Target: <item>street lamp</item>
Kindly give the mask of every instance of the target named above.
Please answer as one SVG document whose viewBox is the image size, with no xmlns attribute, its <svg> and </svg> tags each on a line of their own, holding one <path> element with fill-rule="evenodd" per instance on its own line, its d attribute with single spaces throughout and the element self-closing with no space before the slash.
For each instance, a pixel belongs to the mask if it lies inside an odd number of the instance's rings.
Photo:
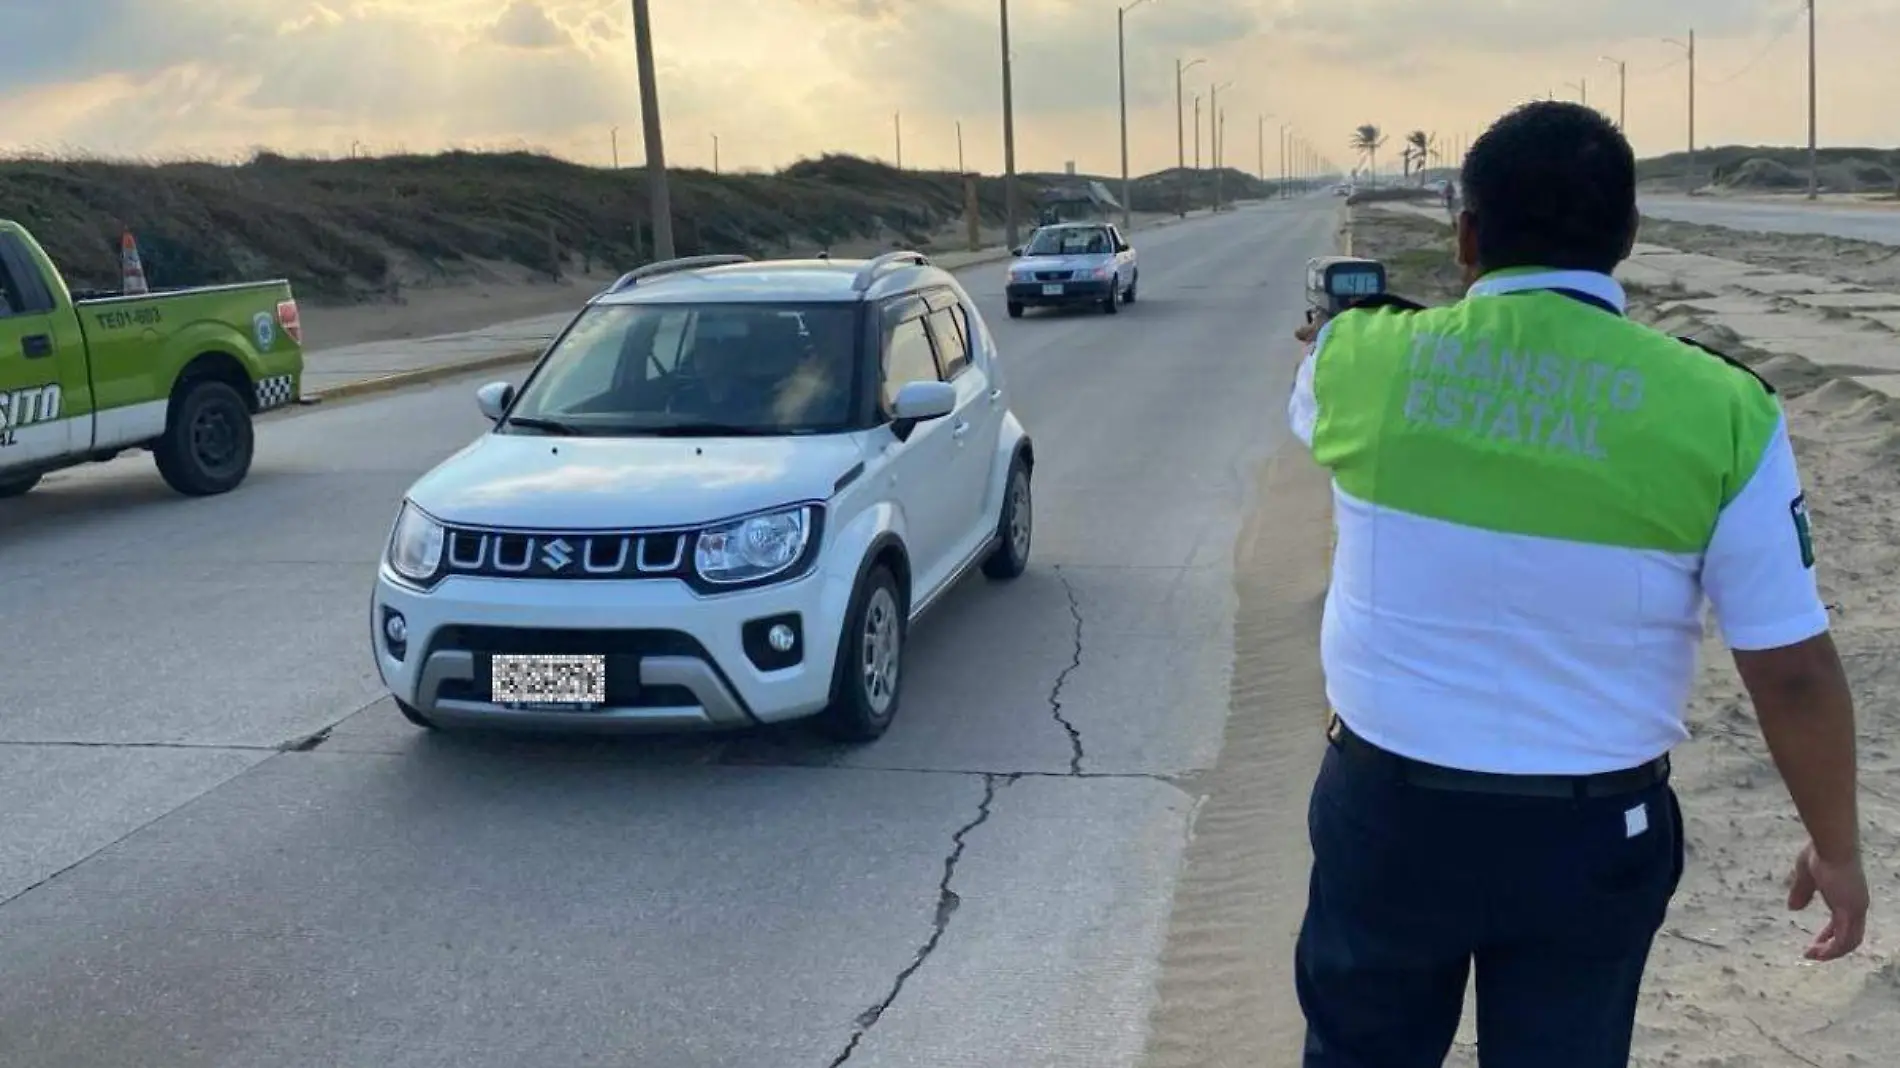
<svg viewBox="0 0 1900 1068">
<path fill-rule="evenodd" d="M 1220 137 L 1220 114 L 1218 102 L 1218 94 L 1221 89 L 1231 87 L 1232 80 L 1212 86 L 1210 93 L 1209 118 L 1210 160 L 1215 171 L 1215 191 L 1212 211 L 1219 213 L 1221 205 L 1221 169 L 1222 163 Z"/>
<path fill-rule="evenodd" d="M 1818 160 L 1816 82 L 1816 37 L 1814 0 L 1806 0 L 1808 19 L 1808 81 L 1809 185 L 1807 199 L 1811 201 L 1818 199 Z"/>
<path fill-rule="evenodd" d="M 1626 107 L 1627 63 L 1622 60 L 1607 56 L 1600 56 L 1599 61 L 1611 64 L 1617 67 L 1619 82 L 1619 97 L 1618 128 L 1625 131 Z"/>
<path fill-rule="evenodd" d="M 1008 248 L 1016 248 L 1019 236 L 1017 218 L 1015 158 L 1013 119 L 1013 106 L 1009 36 L 1008 0 L 999 0 L 999 15 L 1002 61 L 1002 92 L 1005 166 L 1005 241 Z"/>
<path fill-rule="evenodd" d="M 1687 191 L 1692 196 L 1696 187 L 1695 176 L 1695 36 L 1694 31 L 1690 30 L 1686 43 L 1672 38 L 1664 38 L 1664 43 L 1676 45 L 1686 51 L 1688 58 L 1688 126 Z"/>
<path fill-rule="evenodd" d="M 1123 230 L 1132 229 L 1132 200 L 1129 164 L 1126 61 L 1125 56 L 1125 15 L 1150 0 L 1133 0 L 1129 3 L 1117 7 L 1118 72 L 1120 99 L 1120 135 L 1123 212 Z"/>
<path fill-rule="evenodd" d="M 1184 64 L 1178 57 L 1176 61 L 1177 117 L 1177 186 L 1180 192 L 1178 213 L 1181 218 L 1185 218 L 1187 210 L 1186 157 L 1184 122 L 1183 77 L 1186 71 L 1204 62 L 1198 58 Z M 1198 111 L 1196 135 L 1198 141 Z"/>
<path fill-rule="evenodd" d="M 651 35 L 649 0 L 632 0 L 636 54 L 649 178 L 655 262 L 675 257 L 668 177 L 662 143 L 661 125 Z"/>
<path fill-rule="evenodd" d="M 1566 88 L 1574 88 L 1578 89 L 1580 96 L 1579 102 L 1585 106 L 1588 106 L 1587 91 L 1587 80 L 1580 80 L 1576 82 L 1565 82 Z"/>
</svg>

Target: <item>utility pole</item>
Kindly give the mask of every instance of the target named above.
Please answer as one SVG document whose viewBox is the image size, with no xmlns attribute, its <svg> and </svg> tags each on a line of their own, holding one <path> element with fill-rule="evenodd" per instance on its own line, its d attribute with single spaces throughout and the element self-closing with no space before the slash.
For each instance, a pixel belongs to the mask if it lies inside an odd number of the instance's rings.
<svg viewBox="0 0 1900 1068">
<path fill-rule="evenodd" d="M 968 174 L 965 162 L 962 126 L 958 119 L 955 124 L 959 174 Z"/>
<path fill-rule="evenodd" d="M 651 37 L 649 0 L 632 0 L 636 53 L 650 189 L 649 193 L 655 261 L 670 259 L 676 255 L 674 242 L 667 172 L 662 142 L 661 122 Z"/>
<path fill-rule="evenodd" d="M 1625 61 L 1607 56 L 1601 56 L 1598 61 L 1614 64 L 1618 68 L 1619 90 L 1619 104 L 1617 124 L 1619 129 L 1626 133 L 1627 65 Z"/>
<path fill-rule="evenodd" d="M 1124 230 L 1132 229 L 1132 198 L 1129 162 L 1126 57 L 1125 52 L 1125 15 L 1149 0 L 1133 0 L 1129 3 L 1117 7 L 1117 30 L 1120 125 L 1120 135 L 1123 223 Z"/>
<path fill-rule="evenodd" d="M 1177 119 L 1177 186 L 1179 191 L 1178 216 L 1184 219 L 1187 213 L 1188 195 L 1184 122 L 1183 80 L 1185 72 L 1204 61 L 1199 58 L 1185 64 L 1178 57 L 1176 61 Z M 1198 110 L 1196 123 L 1198 143 Z"/>
<path fill-rule="evenodd" d="M 1814 0 L 1807 0 L 1808 18 L 1808 80 L 1809 186 L 1807 199 L 1811 201 L 1818 199 L 1817 86 L 1815 7 Z"/>
<path fill-rule="evenodd" d="M 715 176 L 719 175 L 721 171 L 720 164 L 720 143 L 719 136 L 715 133 L 711 135 L 713 152 L 712 161 L 713 165 L 712 169 Z"/>
<path fill-rule="evenodd" d="M 1194 161 L 1193 166 L 1198 175 L 1202 165 L 1201 152 L 1201 96 L 1197 93 L 1193 99 L 1194 107 L 1193 111 L 1195 128 L 1194 133 Z"/>
<path fill-rule="evenodd" d="M 1008 248 L 1017 248 L 1018 234 L 1012 86 L 1009 35 L 1008 0 L 999 0 L 1002 65 L 1002 90 L 1005 168 L 1005 241 Z"/>
<path fill-rule="evenodd" d="M 1687 169 L 1685 180 L 1687 193 L 1693 195 L 1696 188 L 1695 159 L 1696 153 L 1695 128 L 1695 87 L 1696 83 L 1695 68 L 1695 33 L 1690 29 L 1686 43 L 1673 38 L 1665 38 L 1663 43 L 1672 44 L 1686 51 L 1688 62 L 1687 97 L 1688 109 L 1688 140 Z"/>
<path fill-rule="evenodd" d="M 1279 151 L 1281 186 L 1280 194 L 1283 200 L 1291 197 L 1292 170 L 1289 158 L 1290 133 L 1293 128 L 1293 123 L 1283 123 L 1279 129 Z"/>
<path fill-rule="evenodd" d="M 610 138 L 613 167 L 616 170 L 620 169 L 620 163 L 618 151 L 618 126 L 613 126 L 610 131 Z"/>
<path fill-rule="evenodd" d="M 1264 128 L 1267 115 L 1261 114 L 1257 120 L 1257 173 L 1260 181 L 1264 184 L 1266 180 L 1264 144 Z"/>
<path fill-rule="evenodd" d="M 894 112 L 895 163 L 897 169 L 903 170 L 902 144 L 901 112 Z"/>
<path fill-rule="evenodd" d="M 1219 169 L 1221 165 L 1220 122 L 1220 111 L 1218 101 L 1218 94 L 1221 88 L 1231 86 L 1233 82 L 1229 81 L 1211 86 L 1208 115 L 1210 147 L 1210 161 L 1215 169 L 1215 188 L 1213 209 L 1217 214 L 1220 209 L 1221 186 Z"/>
</svg>

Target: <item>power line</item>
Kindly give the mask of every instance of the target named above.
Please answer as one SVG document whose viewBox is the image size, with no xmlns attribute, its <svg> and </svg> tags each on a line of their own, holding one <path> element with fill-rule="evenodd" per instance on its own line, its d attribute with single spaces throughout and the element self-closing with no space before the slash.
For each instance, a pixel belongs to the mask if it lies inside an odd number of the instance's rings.
<svg viewBox="0 0 1900 1068">
<path fill-rule="evenodd" d="M 1806 16 L 1805 7 L 1796 11 L 1793 18 L 1789 19 L 1764 45 L 1747 64 L 1725 78 L 1713 80 L 1703 80 L 1703 85 L 1718 86 L 1730 83 L 1746 75 L 1767 58 L 1768 54 L 1802 23 Z"/>
</svg>

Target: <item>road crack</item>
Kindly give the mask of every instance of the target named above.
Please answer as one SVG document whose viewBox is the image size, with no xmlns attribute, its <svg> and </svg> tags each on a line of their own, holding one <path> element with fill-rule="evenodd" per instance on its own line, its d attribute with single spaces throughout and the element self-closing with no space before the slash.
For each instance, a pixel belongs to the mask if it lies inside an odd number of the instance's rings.
<svg viewBox="0 0 1900 1068">
<path fill-rule="evenodd" d="M 829 1063 L 829 1068 L 841 1068 L 851 1060 L 865 1036 L 897 999 L 908 981 L 927 961 L 939 945 L 952 917 L 960 906 L 961 898 L 951 885 L 965 849 L 968 835 L 989 820 L 999 787 L 1015 782 L 1015 775 L 985 775 L 984 790 L 976 815 L 953 834 L 951 848 L 944 861 L 931 932 L 910 963 L 898 973 L 884 997 L 855 1019 L 853 1032 L 843 1050 Z"/>
<path fill-rule="evenodd" d="M 1047 697 L 1051 715 L 1067 734 L 1071 745 L 1070 776 L 1081 776 L 1084 756 L 1083 742 L 1080 732 L 1065 714 L 1063 692 L 1069 678 L 1080 667 L 1083 650 L 1083 618 L 1075 589 L 1059 567 L 1054 570 L 1065 591 L 1073 624 L 1072 655 L 1069 663 L 1057 676 Z"/>
</svg>

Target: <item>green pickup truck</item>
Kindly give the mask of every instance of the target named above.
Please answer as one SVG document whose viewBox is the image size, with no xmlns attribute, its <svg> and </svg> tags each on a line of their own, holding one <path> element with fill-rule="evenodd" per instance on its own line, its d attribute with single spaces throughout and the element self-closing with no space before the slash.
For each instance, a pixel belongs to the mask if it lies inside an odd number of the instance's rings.
<svg viewBox="0 0 1900 1068">
<path fill-rule="evenodd" d="M 246 478 L 253 457 L 253 415 L 298 401 L 304 360 L 298 309 L 288 281 L 276 281 L 185 289 L 140 295 L 74 293 L 34 237 L 23 227 L 0 218 L 0 499 L 27 493 L 50 471 L 113 458 L 131 449 L 150 449 L 163 479 L 182 495 L 205 496 L 231 491 Z"/>
</svg>

